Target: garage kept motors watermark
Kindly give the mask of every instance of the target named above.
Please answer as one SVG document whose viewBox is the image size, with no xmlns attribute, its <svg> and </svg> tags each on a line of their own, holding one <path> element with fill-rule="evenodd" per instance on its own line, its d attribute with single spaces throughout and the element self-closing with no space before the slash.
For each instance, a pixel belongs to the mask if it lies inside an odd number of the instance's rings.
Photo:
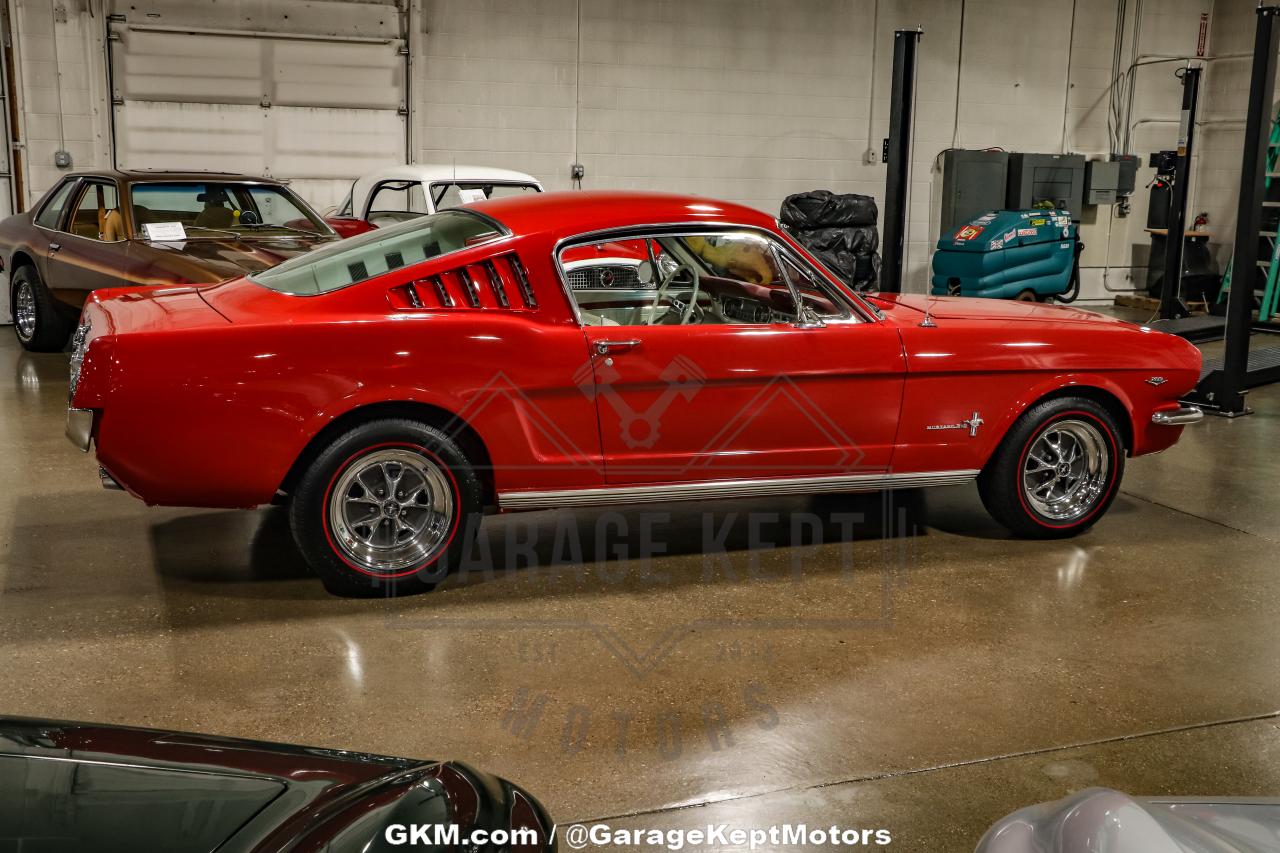
<svg viewBox="0 0 1280 853">
<path fill-rule="evenodd" d="M 831 825 L 827 826 L 811 826 L 804 823 L 775 825 L 764 827 L 738 827 L 725 823 L 713 823 L 691 828 L 660 829 L 656 828 L 615 828 L 605 823 L 576 824 L 561 828 L 564 846 L 572 850 L 607 850 L 612 848 L 639 849 L 658 851 L 683 851 L 704 848 L 714 850 L 726 849 L 771 851 L 809 848 L 832 849 L 850 848 L 859 849 L 885 848 L 892 844 L 892 833 L 888 829 Z"/>
</svg>

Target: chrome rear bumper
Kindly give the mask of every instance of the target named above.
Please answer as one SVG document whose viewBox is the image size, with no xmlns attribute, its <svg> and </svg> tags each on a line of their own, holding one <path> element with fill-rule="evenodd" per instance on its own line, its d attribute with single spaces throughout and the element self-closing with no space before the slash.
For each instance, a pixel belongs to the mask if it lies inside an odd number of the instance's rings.
<svg viewBox="0 0 1280 853">
<path fill-rule="evenodd" d="M 84 409 L 68 408 L 66 418 L 65 435 L 81 452 L 88 452 L 91 445 L 94 420 L 94 410 Z"/>
<path fill-rule="evenodd" d="M 1152 416 L 1151 421 L 1154 425 L 1169 426 L 1179 426 L 1197 423 L 1205 417 L 1202 410 L 1193 406 L 1184 406 L 1178 409 L 1155 412 Z"/>
</svg>

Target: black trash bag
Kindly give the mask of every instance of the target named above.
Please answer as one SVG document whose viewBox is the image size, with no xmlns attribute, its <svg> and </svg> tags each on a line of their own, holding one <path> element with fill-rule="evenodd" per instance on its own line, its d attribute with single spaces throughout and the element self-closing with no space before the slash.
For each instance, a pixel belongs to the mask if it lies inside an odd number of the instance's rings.
<svg viewBox="0 0 1280 853">
<path fill-rule="evenodd" d="M 791 228 L 807 229 L 824 228 L 841 228 L 877 225 L 878 213 L 874 197 L 857 194 L 836 194 L 826 189 L 790 195 L 784 200 L 781 210 L 780 219 L 783 224 Z"/>
<path fill-rule="evenodd" d="M 829 270 L 851 287 L 860 290 L 876 290 L 881 264 L 878 253 L 861 254 L 839 251 L 834 252 L 809 249 L 811 253 Z"/>
<path fill-rule="evenodd" d="M 877 251 L 879 243 L 878 232 L 875 226 L 858 226 L 860 227 L 808 229 L 796 230 L 795 235 L 802 244 L 814 251 L 847 252 L 857 255 L 866 255 Z"/>
</svg>

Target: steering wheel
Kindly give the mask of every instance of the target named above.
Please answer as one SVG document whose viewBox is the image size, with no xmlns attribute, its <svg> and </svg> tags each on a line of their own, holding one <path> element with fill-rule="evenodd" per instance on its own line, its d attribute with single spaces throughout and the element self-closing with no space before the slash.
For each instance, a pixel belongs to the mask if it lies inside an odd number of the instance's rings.
<svg viewBox="0 0 1280 853">
<path fill-rule="evenodd" d="M 650 325 L 667 324 L 652 319 L 656 314 L 658 307 L 674 279 L 683 271 L 688 271 L 692 281 L 692 291 L 687 305 L 682 301 L 672 297 L 668 300 L 672 309 L 663 317 L 672 316 L 677 316 L 679 325 L 688 324 L 694 314 L 700 283 L 699 275 L 696 269 L 685 262 L 680 262 L 663 278 L 655 292 L 655 295 L 650 307 Z"/>
</svg>

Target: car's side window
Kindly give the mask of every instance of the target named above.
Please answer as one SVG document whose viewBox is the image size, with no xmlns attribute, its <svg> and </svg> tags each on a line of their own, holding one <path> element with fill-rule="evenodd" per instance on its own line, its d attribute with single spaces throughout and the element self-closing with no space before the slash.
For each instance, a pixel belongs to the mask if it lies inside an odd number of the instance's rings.
<svg viewBox="0 0 1280 853">
<path fill-rule="evenodd" d="M 424 191 L 419 181 L 384 181 L 376 185 L 368 202 L 366 219 L 375 225 L 384 226 L 398 223 L 424 215 L 428 212 Z"/>
<path fill-rule="evenodd" d="M 94 181 L 85 183 L 81 190 L 72 215 L 66 226 L 67 231 L 77 236 L 108 242 L 114 242 L 126 239 L 125 229 L 119 206 L 118 188 L 113 183 Z"/>
<path fill-rule="evenodd" d="M 54 193 L 36 216 L 34 221 L 36 225 L 49 229 L 56 229 L 70 194 L 76 183 L 74 179 L 67 179 Z"/>
<path fill-rule="evenodd" d="M 849 317 L 849 313 L 840 300 L 782 246 L 759 232 L 740 230 L 680 234 L 665 234 L 572 245 L 561 250 L 558 260 L 583 324 L 601 326 L 766 324 L 795 322 L 802 319 L 796 298 L 821 317 Z"/>
</svg>

